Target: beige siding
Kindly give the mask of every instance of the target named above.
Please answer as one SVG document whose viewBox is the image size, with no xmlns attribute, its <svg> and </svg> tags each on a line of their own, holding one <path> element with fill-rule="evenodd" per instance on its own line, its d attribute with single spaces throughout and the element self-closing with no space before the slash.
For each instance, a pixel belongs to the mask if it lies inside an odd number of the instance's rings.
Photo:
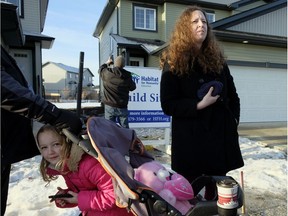
<svg viewBox="0 0 288 216">
<path fill-rule="evenodd" d="M 229 60 L 248 61 L 253 62 L 267 62 L 274 63 L 287 64 L 287 51 L 285 48 L 281 48 L 260 46 L 245 44 L 239 44 L 224 42 L 225 43 L 221 42 L 224 48 L 225 55 L 228 59 Z"/>
<path fill-rule="evenodd" d="M 153 56 L 149 55 L 148 58 L 148 62 L 147 67 L 154 67 L 159 68 L 160 64 L 159 63 L 159 57 L 157 56 Z"/>
<path fill-rule="evenodd" d="M 163 21 L 160 23 L 163 23 L 163 33 L 162 40 L 167 41 L 169 40 L 171 32 L 173 29 L 176 21 L 184 10 L 189 6 L 187 4 L 187 6 L 179 4 L 167 3 L 165 3 L 163 8 L 165 12 L 163 14 Z M 208 8 L 203 8 L 204 10 L 213 11 L 214 11 L 215 15 L 215 21 L 228 17 L 231 15 L 231 12 L 229 11 L 215 10 L 214 9 L 212 10 Z"/>
<path fill-rule="evenodd" d="M 52 63 L 45 65 L 42 69 L 43 73 L 43 77 L 44 81 L 43 83 L 45 88 L 45 93 L 59 93 L 59 91 L 64 90 L 67 81 L 66 78 L 66 71 L 60 68 L 54 64 Z"/>
<path fill-rule="evenodd" d="M 114 42 L 112 46 L 112 50 L 111 51 L 110 41 L 111 43 L 111 38 L 110 34 L 113 33 L 113 34 L 117 34 L 117 9 L 115 9 L 109 20 L 106 25 L 99 38 L 100 42 L 100 53 L 99 57 L 100 65 L 107 61 L 108 58 L 110 54 L 116 53 L 116 43 Z"/>
<path fill-rule="evenodd" d="M 231 11 L 214 10 L 213 10 L 215 14 L 215 21 L 217 21 L 228 17 L 231 16 Z M 206 10 L 210 10 L 212 9 L 208 9 Z"/>
<path fill-rule="evenodd" d="M 52 63 L 45 65 L 45 67 L 43 67 L 43 76 L 44 82 L 51 82 L 56 83 L 62 80 L 62 79 L 66 79 L 66 71 Z"/>
<path fill-rule="evenodd" d="M 185 5 L 176 4 L 170 3 L 166 3 L 165 8 L 166 12 L 165 16 L 166 22 L 166 26 L 165 41 L 168 41 L 170 37 L 171 33 L 173 30 L 175 23 L 175 22 L 186 7 Z"/>
<path fill-rule="evenodd" d="M 41 33 L 40 22 L 40 10 L 39 1 L 37 0 L 25 0 L 24 3 L 24 20 L 23 18 L 19 19 L 21 20 L 21 24 L 24 31 L 37 33 Z"/>
<path fill-rule="evenodd" d="M 263 34 L 287 37 L 287 7 L 280 9 L 256 18 L 240 24 L 229 28 L 229 30 L 240 31 L 246 32 Z"/>
</svg>

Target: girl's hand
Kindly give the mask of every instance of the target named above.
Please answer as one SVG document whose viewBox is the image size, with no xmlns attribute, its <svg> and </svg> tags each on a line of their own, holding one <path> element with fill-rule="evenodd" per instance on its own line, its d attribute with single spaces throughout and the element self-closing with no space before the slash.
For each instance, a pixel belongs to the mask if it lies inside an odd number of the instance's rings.
<svg viewBox="0 0 288 216">
<path fill-rule="evenodd" d="M 67 188 L 66 190 L 59 187 L 57 187 L 58 190 L 57 194 L 65 194 L 67 193 L 73 196 L 69 198 L 58 198 L 50 200 L 50 202 L 56 201 L 55 202 L 57 206 L 66 207 L 68 203 L 69 204 L 78 204 L 78 193 L 76 193 L 72 191 L 69 191 Z"/>
<path fill-rule="evenodd" d="M 78 204 L 78 193 L 76 193 L 72 191 L 70 191 L 66 192 L 72 195 L 72 197 L 70 198 L 61 198 L 62 201 L 65 201 L 65 203 Z"/>
<path fill-rule="evenodd" d="M 221 95 L 212 96 L 212 93 L 214 88 L 212 87 L 211 87 L 208 92 L 204 97 L 197 105 L 197 110 L 200 110 L 205 108 L 212 104 L 213 104 L 217 101 L 220 96 Z"/>
</svg>

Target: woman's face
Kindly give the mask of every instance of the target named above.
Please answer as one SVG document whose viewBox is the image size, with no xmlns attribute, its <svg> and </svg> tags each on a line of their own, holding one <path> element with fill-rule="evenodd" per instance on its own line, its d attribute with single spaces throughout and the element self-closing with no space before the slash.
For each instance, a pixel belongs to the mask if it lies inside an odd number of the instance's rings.
<svg viewBox="0 0 288 216">
<path fill-rule="evenodd" d="M 207 34 L 207 23 L 206 19 L 204 15 L 201 11 L 197 10 L 195 11 L 193 11 L 191 17 L 192 33 L 194 36 L 196 42 L 199 47 L 201 47 L 203 42 L 206 38 Z"/>
<path fill-rule="evenodd" d="M 52 131 L 47 131 L 40 133 L 38 136 L 38 143 L 40 150 L 41 154 L 44 158 L 46 160 L 52 165 L 54 165 L 54 166 L 60 161 L 61 157 L 61 150 L 62 148 L 61 137 L 56 134 Z"/>
</svg>

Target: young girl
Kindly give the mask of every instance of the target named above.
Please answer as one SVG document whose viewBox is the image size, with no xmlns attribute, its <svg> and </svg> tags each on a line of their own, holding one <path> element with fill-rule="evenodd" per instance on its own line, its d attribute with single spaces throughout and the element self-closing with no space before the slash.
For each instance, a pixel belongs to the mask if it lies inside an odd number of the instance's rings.
<svg viewBox="0 0 288 216">
<path fill-rule="evenodd" d="M 115 216 L 133 215 L 132 213 L 128 213 L 126 209 L 120 208 L 116 206 L 113 186 L 111 177 L 103 168 L 97 160 L 83 151 L 79 146 L 67 142 L 64 136 L 60 135 L 54 127 L 47 124 L 42 127 L 38 132 L 36 137 L 41 154 L 43 158 L 40 165 L 40 170 L 44 181 L 49 182 L 56 179 L 61 174 L 64 178 L 68 189 L 63 189 L 58 187 L 58 194 L 70 194 L 71 198 L 60 198 L 50 200 L 55 202 L 56 206 L 62 208 L 66 208 L 78 206 L 81 211 L 83 216 L 92 216 L 96 215 Z"/>
</svg>

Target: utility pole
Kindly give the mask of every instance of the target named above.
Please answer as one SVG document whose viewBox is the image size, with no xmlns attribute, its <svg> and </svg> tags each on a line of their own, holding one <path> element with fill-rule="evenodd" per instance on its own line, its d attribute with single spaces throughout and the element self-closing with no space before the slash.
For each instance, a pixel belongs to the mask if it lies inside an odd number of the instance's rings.
<svg viewBox="0 0 288 216">
<path fill-rule="evenodd" d="M 81 114 L 81 107 L 82 91 L 83 75 L 84 56 L 84 52 L 80 52 L 79 70 L 79 78 L 77 92 L 78 93 L 77 96 L 77 114 L 79 118 Z"/>
</svg>

